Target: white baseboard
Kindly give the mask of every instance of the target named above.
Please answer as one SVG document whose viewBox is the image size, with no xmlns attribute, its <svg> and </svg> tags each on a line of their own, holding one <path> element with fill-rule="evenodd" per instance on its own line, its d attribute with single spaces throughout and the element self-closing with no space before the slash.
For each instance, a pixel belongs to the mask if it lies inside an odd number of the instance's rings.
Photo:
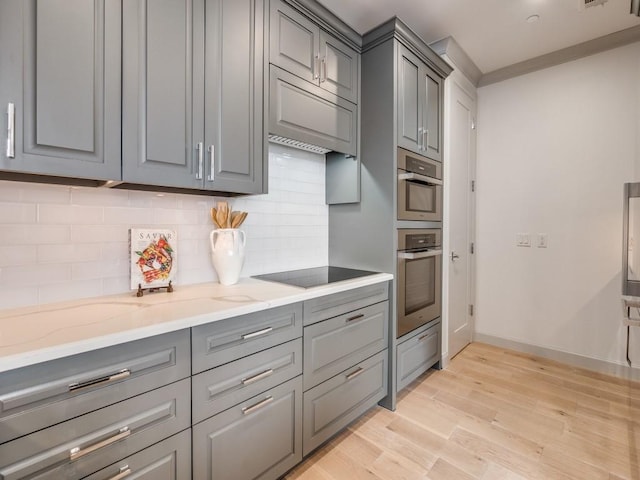
<svg viewBox="0 0 640 480">
<path fill-rule="evenodd" d="M 577 367 L 626 379 L 636 381 L 640 381 L 640 368 L 632 368 L 628 366 L 591 358 L 580 355 L 569 353 L 529 344 L 475 332 L 473 340 L 479 342 L 534 355 L 553 360 Z"/>
</svg>

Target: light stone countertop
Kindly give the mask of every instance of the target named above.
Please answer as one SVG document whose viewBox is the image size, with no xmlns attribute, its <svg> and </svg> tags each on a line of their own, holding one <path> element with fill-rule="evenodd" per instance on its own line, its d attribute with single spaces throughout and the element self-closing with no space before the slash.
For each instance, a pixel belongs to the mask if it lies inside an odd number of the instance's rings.
<svg viewBox="0 0 640 480">
<path fill-rule="evenodd" d="M 381 273 L 307 289 L 249 278 L 242 278 L 236 285 L 224 286 L 218 283 L 209 283 L 176 287 L 173 293 L 160 292 L 148 293 L 139 298 L 133 293 L 108 296 L 16 309 L 0 310 L 0 372 L 71 355 L 241 315 L 387 281 L 394 279 L 391 274 Z"/>
</svg>

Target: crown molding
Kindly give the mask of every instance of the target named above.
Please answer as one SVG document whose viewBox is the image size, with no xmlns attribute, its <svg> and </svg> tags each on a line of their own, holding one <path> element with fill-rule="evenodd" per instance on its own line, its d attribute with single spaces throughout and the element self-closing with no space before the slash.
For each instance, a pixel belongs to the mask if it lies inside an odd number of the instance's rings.
<svg viewBox="0 0 640 480">
<path fill-rule="evenodd" d="M 441 56 L 446 54 L 449 58 L 455 64 L 455 68 L 461 71 L 461 73 L 471 81 L 474 86 L 477 86 L 482 76 L 482 72 L 452 36 L 450 36 L 430 44 L 429 45 L 435 52 Z"/>
</svg>

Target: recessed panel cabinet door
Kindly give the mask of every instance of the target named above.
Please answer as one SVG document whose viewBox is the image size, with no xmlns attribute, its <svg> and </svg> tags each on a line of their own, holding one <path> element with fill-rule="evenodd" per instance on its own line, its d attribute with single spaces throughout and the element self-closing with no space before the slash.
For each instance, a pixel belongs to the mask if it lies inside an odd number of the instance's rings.
<svg viewBox="0 0 640 480">
<path fill-rule="evenodd" d="M 322 31 L 320 34 L 320 86 L 324 89 L 356 104 L 358 103 L 359 68 L 360 56 L 357 52 L 338 39 Z"/>
<path fill-rule="evenodd" d="M 397 142 L 399 146 L 417 153 L 423 153 L 421 148 L 422 136 L 423 113 L 422 106 L 424 94 L 424 85 L 421 81 L 422 62 L 404 47 L 400 46 L 398 58 L 398 138 Z"/>
<path fill-rule="evenodd" d="M 442 161 L 442 150 L 443 134 L 441 126 L 443 117 L 442 112 L 442 106 L 444 101 L 443 86 L 443 82 L 441 78 L 425 66 L 424 70 L 423 79 L 426 91 L 425 96 L 424 121 L 424 128 L 425 134 L 423 150 L 425 156 L 438 161 Z"/>
<path fill-rule="evenodd" d="M 3 121 L 0 157 L 0 169 L 38 174 L 103 180 L 120 179 L 121 86 L 121 2 L 114 0 L 3 0 L 0 5 L 0 105 Z"/>
<path fill-rule="evenodd" d="M 206 0 L 206 14 L 204 50 L 204 92 L 196 88 L 195 106 L 204 105 L 205 180 L 204 189 L 249 194 L 263 193 L 263 161 L 266 148 L 263 113 L 264 34 L 265 7 L 263 0 Z M 200 57 L 198 49 L 202 42 L 198 42 L 196 57 Z"/>
<path fill-rule="evenodd" d="M 204 154 L 203 146 L 198 150 L 198 135 L 194 132 L 193 115 L 193 99 L 194 71 L 193 45 L 194 29 L 200 26 L 194 23 L 194 18 L 203 18 L 202 0 L 127 0 L 123 5 L 123 150 L 122 154 L 123 178 L 124 182 L 187 188 L 202 188 L 203 175 L 198 158 Z"/>
</svg>

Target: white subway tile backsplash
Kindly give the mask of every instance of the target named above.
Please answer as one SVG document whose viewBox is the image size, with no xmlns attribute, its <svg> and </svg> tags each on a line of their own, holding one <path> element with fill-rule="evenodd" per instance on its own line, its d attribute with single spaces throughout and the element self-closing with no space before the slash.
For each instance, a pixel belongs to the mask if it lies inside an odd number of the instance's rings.
<svg viewBox="0 0 640 480">
<path fill-rule="evenodd" d="M 250 213 L 242 227 L 247 236 L 246 255 L 242 275 L 247 276 L 286 270 L 326 265 L 328 261 L 328 208 L 325 204 L 325 159 L 318 155 L 271 144 L 269 158 L 269 194 L 232 198 L 194 195 L 6 182 L 0 182 L 0 309 L 125 292 L 130 291 L 128 233 L 131 227 L 145 228 L 162 227 L 176 230 L 178 238 L 178 275 L 176 285 L 216 281 L 217 277 L 210 258 L 209 234 L 214 229 L 209 210 L 220 200 L 228 201 L 233 209 Z"/>
<path fill-rule="evenodd" d="M 37 209 L 38 213 L 37 220 L 38 224 L 61 225 L 94 224 L 102 222 L 104 217 L 104 209 L 99 206 L 84 206 L 72 205 L 50 204 L 38 204 Z"/>
</svg>

